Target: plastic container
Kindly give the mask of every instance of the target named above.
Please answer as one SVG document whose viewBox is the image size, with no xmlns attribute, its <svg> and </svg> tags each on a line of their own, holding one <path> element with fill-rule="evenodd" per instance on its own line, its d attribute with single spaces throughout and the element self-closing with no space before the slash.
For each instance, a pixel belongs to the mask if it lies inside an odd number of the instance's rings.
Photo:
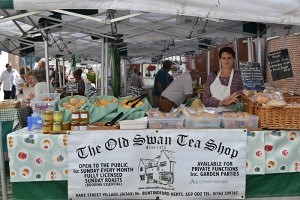
<svg viewBox="0 0 300 200">
<path fill-rule="evenodd" d="M 41 117 L 36 115 L 36 114 L 31 115 L 33 116 L 29 116 L 27 117 L 28 129 L 30 131 L 36 129 L 40 129 L 40 131 L 43 127 L 43 122 Z"/>
<path fill-rule="evenodd" d="M 32 99 L 31 104 L 31 106 L 33 110 L 33 112 L 40 114 L 45 114 L 43 113 L 47 110 L 51 110 L 53 111 L 58 110 L 58 105 L 60 97 L 60 93 L 46 93 L 48 94 L 43 94 L 39 96 L 36 98 Z"/>
<path fill-rule="evenodd" d="M 243 117 L 221 117 L 221 126 L 224 128 L 256 128 L 258 127 L 258 123 L 259 117 L 255 115 L 249 115 L 251 116 Z"/>
<path fill-rule="evenodd" d="M 142 117 L 144 118 L 140 118 L 135 120 L 124 120 L 119 122 L 120 126 L 120 129 L 147 129 L 147 126 L 148 122 L 147 117 Z"/>
<path fill-rule="evenodd" d="M 189 118 L 185 117 L 184 124 L 185 127 L 188 128 L 219 128 L 220 126 L 221 121 L 221 117 L 217 116 L 218 117 L 201 117 Z"/>
<path fill-rule="evenodd" d="M 180 116 L 178 117 L 167 117 L 163 118 L 159 117 L 148 117 L 149 124 L 149 128 L 152 129 L 179 129 L 183 128 L 184 118 L 185 117 Z"/>
</svg>

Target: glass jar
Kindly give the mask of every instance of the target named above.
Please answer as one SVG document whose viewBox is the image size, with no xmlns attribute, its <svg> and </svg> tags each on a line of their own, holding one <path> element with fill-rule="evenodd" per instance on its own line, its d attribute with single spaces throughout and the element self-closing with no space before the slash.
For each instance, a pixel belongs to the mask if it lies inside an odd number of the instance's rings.
<svg viewBox="0 0 300 200">
<path fill-rule="evenodd" d="M 62 130 L 71 130 L 71 123 L 69 122 L 63 122 L 62 125 Z"/>
<path fill-rule="evenodd" d="M 87 130 L 88 122 L 89 121 L 81 121 L 79 126 L 79 130 Z"/>
<path fill-rule="evenodd" d="M 82 110 L 80 113 L 80 120 L 83 121 L 89 121 L 89 114 L 87 110 Z"/>
<path fill-rule="evenodd" d="M 72 121 L 75 122 L 75 121 L 78 122 L 80 121 L 80 111 L 78 110 L 74 110 L 76 111 L 72 111 Z"/>
<path fill-rule="evenodd" d="M 79 122 L 75 121 L 72 121 L 71 124 L 71 129 L 72 131 L 76 131 L 79 130 Z"/>
<path fill-rule="evenodd" d="M 53 121 L 56 122 L 62 122 L 63 118 L 62 111 L 55 111 L 53 115 Z"/>
<path fill-rule="evenodd" d="M 61 122 L 54 122 L 52 128 L 53 131 L 61 131 L 62 130 L 62 126 Z"/>
<path fill-rule="evenodd" d="M 50 110 L 46 110 L 44 114 L 44 118 L 45 122 L 52 122 L 53 120 L 53 111 Z"/>
<path fill-rule="evenodd" d="M 43 125 L 43 129 L 42 129 L 44 134 L 49 134 L 50 132 L 51 130 L 52 132 L 52 124 L 48 122 L 45 122 Z"/>
</svg>

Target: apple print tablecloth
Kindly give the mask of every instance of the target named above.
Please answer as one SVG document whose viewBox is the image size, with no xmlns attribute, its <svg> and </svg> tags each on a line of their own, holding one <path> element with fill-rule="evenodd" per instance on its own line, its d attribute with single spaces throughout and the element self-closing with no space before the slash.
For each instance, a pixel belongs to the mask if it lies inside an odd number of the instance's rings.
<svg viewBox="0 0 300 200">
<path fill-rule="evenodd" d="M 8 153 L 10 161 L 10 172 L 11 182 L 44 181 L 67 180 L 68 176 L 67 155 L 67 135 L 63 134 L 55 134 L 51 135 L 47 134 L 42 134 L 41 130 L 28 131 L 26 127 L 7 135 L 8 147 Z M 275 173 L 300 172 L 300 131 L 248 131 L 247 155 L 246 170 L 247 174 L 262 174 Z"/>
<path fill-rule="evenodd" d="M 67 135 L 63 134 L 52 135 L 48 134 L 43 134 L 41 130 L 28 131 L 27 127 L 11 133 L 7 135 L 7 141 L 10 171 L 11 182 L 41 181 L 67 180 L 68 169 L 67 168 Z"/>
<path fill-rule="evenodd" d="M 279 173 L 296 172 L 300 172 L 300 131 L 271 131 L 248 131 L 247 135 L 248 135 L 247 151 L 247 155 L 246 170 L 247 174 L 264 174 Z"/>
</svg>

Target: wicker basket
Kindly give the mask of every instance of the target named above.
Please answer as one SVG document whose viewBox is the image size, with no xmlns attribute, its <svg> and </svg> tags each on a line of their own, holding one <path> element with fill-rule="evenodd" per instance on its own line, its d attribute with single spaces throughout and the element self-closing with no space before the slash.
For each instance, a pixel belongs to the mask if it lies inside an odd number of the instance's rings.
<svg viewBox="0 0 300 200">
<path fill-rule="evenodd" d="M 242 95 L 243 111 L 246 112 L 251 113 L 249 114 L 254 114 L 255 106 L 257 103 L 249 99 L 246 95 Z"/>
<path fill-rule="evenodd" d="M 263 106 L 256 103 L 253 103 L 253 112 L 254 114 L 259 116 L 259 126 L 260 128 L 273 129 L 300 129 L 300 106 L 294 107 L 287 106 L 282 108 L 278 108 L 266 106 Z M 288 103 L 300 103 L 300 97 L 285 97 L 285 101 Z"/>
</svg>

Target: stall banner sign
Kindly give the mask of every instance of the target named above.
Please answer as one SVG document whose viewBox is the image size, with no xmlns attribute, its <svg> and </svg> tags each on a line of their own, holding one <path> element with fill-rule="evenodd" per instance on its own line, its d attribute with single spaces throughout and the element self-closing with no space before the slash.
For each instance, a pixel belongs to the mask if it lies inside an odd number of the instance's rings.
<svg viewBox="0 0 300 200">
<path fill-rule="evenodd" d="M 78 83 L 66 83 L 66 93 L 78 93 Z"/>
<path fill-rule="evenodd" d="M 242 77 L 243 84 L 245 89 L 250 90 L 255 90 L 259 91 L 264 90 L 264 81 L 261 70 L 260 63 L 250 62 L 240 62 L 240 64 L 239 64 Z"/>
<path fill-rule="evenodd" d="M 293 73 L 291 64 L 289 56 L 288 49 L 283 49 L 281 50 L 269 53 L 267 55 L 271 73 L 272 77 L 272 80 L 275 81 L 291 77 L 293 77 Z"/>
<path fill-rule="evenodd" d="M 68 191 L 69 199 L 153 199 L 157 198 L 162 199 L 241 199 L 245 199 L 246 161 L 247 131 L 242 129 L 219 129 L 183 130 L 179 129 L 161 130 L 149 129 L 145 130 L 116 130 L 107 132 L 99 131 L 84 132 L 80 131 L 72 132 L 68 135 Z"/>
</svg>

